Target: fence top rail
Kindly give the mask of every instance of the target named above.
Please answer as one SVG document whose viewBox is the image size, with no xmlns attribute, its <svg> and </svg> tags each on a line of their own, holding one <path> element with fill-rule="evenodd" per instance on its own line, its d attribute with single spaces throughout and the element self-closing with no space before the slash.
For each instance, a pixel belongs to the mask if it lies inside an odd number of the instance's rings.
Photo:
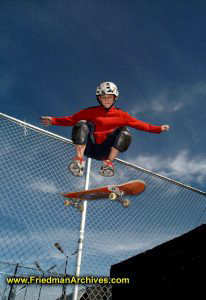
<svg viewBox="0 0 206 300">
<path fill-rule="evenodd" d="M 54 138 L 62 141 L 69 144 L 73 144 L 73 142 L 71 140 L 61 136 L 48 131 L 40 128 L 36 126 L 30 124 L 24 121 L 22 121 L 18 119 L 14 118 L 2 113 L 0 113 L 0 118 L 2 117 L 9 120 L 10 121 L 14 122 L 23 127 L 32 129 L 36 131 L 41 132 L 41 133 Z"/>
<path fill-rule="evenodd" d="M 32 129 L 41 133 L 59 140 L 69 144 L 73 144 L 73 142 L 71 140 L 61 136 L 35 126 L 28 123 L 12 117 L 7 115 L 0 112 L 0 118 L 2 117 L 16 123 L 21 126 L 23 127 Z M 190 190 L 198 193 L 202 195 L 206 196 L 206 192 L 200 190 L 174 180 L 161 175 L 143 168 L 137 166 L 125 161 L 118 158 L 116 158 L 116 161 L 118 161 L 123 164 L 134 168 L 138 170 L 151 175 L 165 180 L 169 182 L 177 185 Z"/>
<path fill-rule="evenodd" d="M 116 161 L 119 161 L 121 163 L 129 166 L 139 170 L 143 172 L 151 175 L 165 180 L 169 182 L 182 187 L 201 194 L 205 196 L 206 196 L 206 192 L 200 190 L 192 187 L 188 185 L 184 184 L 169 178 L 154 172 L 148 170 L 141 167 L 136 166 L 131 163 L 124 161 L 118 158 L 116 158 Z"/>
</svg>

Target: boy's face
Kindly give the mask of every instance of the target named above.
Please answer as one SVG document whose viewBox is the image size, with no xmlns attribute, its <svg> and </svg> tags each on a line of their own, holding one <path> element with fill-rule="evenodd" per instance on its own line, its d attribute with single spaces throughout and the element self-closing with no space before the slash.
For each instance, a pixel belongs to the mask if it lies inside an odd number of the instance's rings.
<svg viewBox="0 0 206 300">
<path fill-rule="evenodd" d="M 112 105 L 114 101 L 115 97 L 115 95 L 110 95 L 109 94 L 100 96 L 99 95 L 99 99 L 102 104 L 105 108 L 110 108 Z"/>
</svg>

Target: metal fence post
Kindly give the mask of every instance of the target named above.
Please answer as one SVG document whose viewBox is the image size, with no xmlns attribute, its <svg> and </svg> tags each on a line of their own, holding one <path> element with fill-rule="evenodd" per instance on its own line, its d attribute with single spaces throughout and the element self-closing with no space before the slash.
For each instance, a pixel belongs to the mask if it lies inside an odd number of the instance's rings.
<svg viewBox="0 0 206 300">
<path fill-rule="evenodd" d="M 12 283 L 10 289 L 8 297 L 8 300 L 10 300 L 15 299 L 15 295 L 16 291 L 14 293 L 14 283 Z M 13 278 L 16 278 L 17 271 L 19 267 L 19 265 L 17 262 L 14 273 Z"/>
<path fill-rule="evenodd" d="M 83 209 L 80 227 L 80 233 L 79 237 L 77 254 L 76 269 L 76 277 L 79 277 L 80 273 L 81 264 L 82 256 L 83 242 L 84 238 L 84 234 L 86 219 L 87 201 L 84 201 L 83 205 L 84 209 Z M 86 177 L 85 186 L 85 190 L 88 190 L 89 186 L 90 173 L 91 165 L 91 158 L 88 158 L 87 164 Z M 73 295 L 72 300 L 77 300 L 78 294 L 78 286 L 77 283 L 74 287 Z"/>
</svg>

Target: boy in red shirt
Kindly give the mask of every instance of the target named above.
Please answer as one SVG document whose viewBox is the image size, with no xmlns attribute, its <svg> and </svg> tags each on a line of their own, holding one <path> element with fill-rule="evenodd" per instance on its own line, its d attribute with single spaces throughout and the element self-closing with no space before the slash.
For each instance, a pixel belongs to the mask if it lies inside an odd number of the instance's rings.
<svg viewBox="0 0 206 300">
<path fill-rule="evenodd" d="M 117 87 L 113 82 L 102 82 L 97 88 L 96 93 L 97 99 L 100 105 L 85 109 L 71 116 L 57 118 L 55 117 L 41 117 L 42 123 L 45 125 L 50 125 L 73 126 L 72 135 L 72 141 L 74 142 L 76 150 L 76 156 L 69 165 L 69 169 L 74 176 L 82 176 L 84 171 L 85 165 L 84 155 L 95 159 L 103 161 L 103 165 L 100 171 L 101 175 L 109 177 L 114 175 L 114 159 L 118 156 L 119 152 L 123 152 L 127 150 L 131 142 L 131 134 L 127 126 L 137 129 L 154 133 L 161 133 L 169 130 L 169 125 L 156 126 L 141 121 L 133 117 L 126 112 L 114 106 L 119 94 Z"/>
</svg>

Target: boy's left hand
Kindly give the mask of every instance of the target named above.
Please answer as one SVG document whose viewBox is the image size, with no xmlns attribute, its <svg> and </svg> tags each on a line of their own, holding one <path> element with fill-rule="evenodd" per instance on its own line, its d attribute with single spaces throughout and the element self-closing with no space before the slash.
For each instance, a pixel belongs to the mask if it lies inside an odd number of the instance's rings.
<svg viewBox="0 0 206 300">
<path fill-rule="evenodd" d="M 161 128 L 161 132 L 164 132 L 169 130 L 170 126 L 168 125 L 162 125 Z"/>
</svg>

